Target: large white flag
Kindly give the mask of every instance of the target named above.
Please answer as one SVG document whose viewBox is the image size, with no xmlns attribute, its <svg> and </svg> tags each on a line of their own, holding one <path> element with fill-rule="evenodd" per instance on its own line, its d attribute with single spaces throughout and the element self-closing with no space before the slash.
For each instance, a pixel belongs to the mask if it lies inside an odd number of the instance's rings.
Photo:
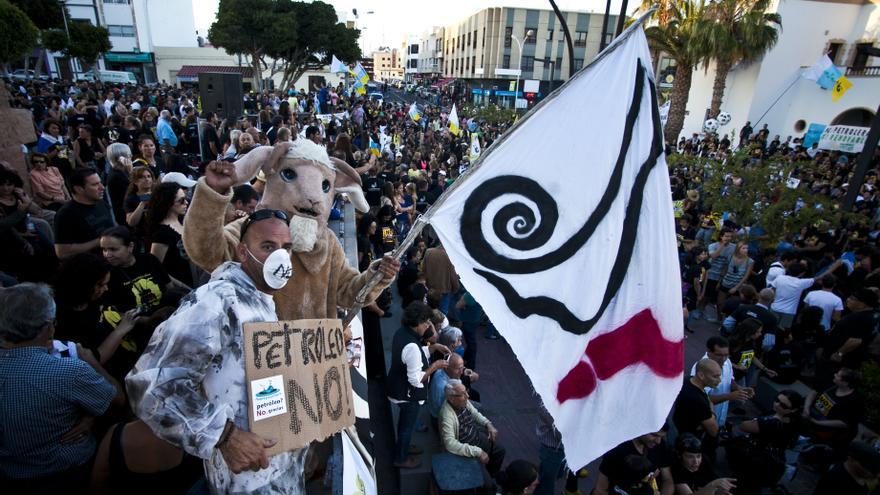
<svg viewBox="0 0 880 495">
<path fill-rule="evenodd" d="M 604 52 L 482 154 L 481 160 L 440 199 L 430 219 L 468 291 L 474 294 L 502 335 L 507 339 L 562 434 L 568 464 L 581 468 L 621 442 L 660 429 L 681 387 L 683 367 L 683 334 L 681 293 L 672 204 L 650 55 L 640 22 L 635 24 Z"/>
</svg>

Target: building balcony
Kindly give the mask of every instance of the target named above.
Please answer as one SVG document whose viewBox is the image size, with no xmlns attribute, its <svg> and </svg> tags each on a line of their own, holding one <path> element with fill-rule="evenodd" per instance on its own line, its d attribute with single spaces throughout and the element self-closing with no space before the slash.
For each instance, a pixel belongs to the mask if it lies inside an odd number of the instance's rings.
<svg viewBox="0 0 880 495">
<path fill-rule="evenodd" d="M 847 77 L 880 77 L 880 66 L 867 66 L 858 68 L 854 67 L 847 67 L 845 75 Z"/>
</svg>

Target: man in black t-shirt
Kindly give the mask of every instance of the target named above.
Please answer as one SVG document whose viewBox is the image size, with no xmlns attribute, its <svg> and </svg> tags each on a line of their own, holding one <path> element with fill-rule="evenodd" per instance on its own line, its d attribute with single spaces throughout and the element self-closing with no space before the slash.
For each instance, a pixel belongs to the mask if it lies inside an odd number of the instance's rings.
<svg viewBox="0 0 880 495">
<path fill-rule="evenodd" d="M 846 301 L 846 308 L 853 312 L 842 318 L 834 325 L 823 346 L 822 357 L 840 366 L 858 370 L 866 356 L 867 350 L 877 329 L 877 314 L 875 310 L 878 300 L 877 295 L 869 289 L 862 288 L 855 291 Z"/>
<path fill-rule="evenodd" d="M 719 427 L 709 397 L 705 391 L 706 388 L 715 388 L 720 384 L 722 370 L 718 363 L 708 357 L 697 362 L 695 375 L 686 380 L 674 404 L 673 423 L 678 430 L 678 434 L 691 433 L 704 442 L 704 447 L 709 448 L 712 443 L 705 440 L 717 437 Z"/>
<path fill-rule="evenodd" d="M 857 434 L 859 422 L 864 419 L 864 400 L 858 390 L 861 380 L 861 374 L 854 370 L 843 368 L 835 373 L 833 379 L 834 387 L 830 388 L 819 394 L 812 392 L 806 399 L 804 409 L 804 415 L 811 429 L 811 434 L 817 442 L 827 444 L 837 448 L 842 448 Z"/>
<path fill-rule="evenodd" d="M 56 254 L 61 259 L 67 258 L 80 253 L 91 251 L 97 251 L 99 247 L 99 237 L 102 232 L 114 225 L 113 216 L 107 204 L 103 201 L 104 187 L 96 171 L 88 168 L 82 168 L 75 171 L 72 175 L 70 181 L 73 199 L 62 207 L 57 213 L 54 221 Z"/>
<path fill-rule="evenodd" d="M 593 494 L 598 495 L 615 494 L 617 485 L 626 481 L 628 471 L 626 461 L 627 457 L 634 455 L 644 457 L 650 462 L 659 485 L 663 493 L 672 493 L 673 487 L 673 481 L 670 468 L 672 463 L 672 456 L 664 442 L 665 432 L 661 431 L 644 435 L 623 443 L 608 452 L 603 456 L 599 469 L 599 476 Z"/>
<path fill-rule="evenodd" d="M 207 162 L 215 160 L 222 150 L 222 145 L 216 127 L 220 121 L 213 112 L 203 112 L 203 118 L 207 121 L 203 123 L 202 134 L 202 161 Z"/>
</svg>

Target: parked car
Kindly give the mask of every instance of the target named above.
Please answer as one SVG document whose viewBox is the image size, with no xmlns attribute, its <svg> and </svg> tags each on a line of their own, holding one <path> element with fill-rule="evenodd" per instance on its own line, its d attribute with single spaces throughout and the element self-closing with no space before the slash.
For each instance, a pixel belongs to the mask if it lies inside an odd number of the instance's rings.
<svg viewBox="0 0 880 495">
<path fill-rule="evenodd" d="M 34 70 L 29 70 L 19 69 L 14 71 L 11 75 L 12 79 L 17 80 L 24 80 L 35 79 L 36 75 Z M 49 76 L 45 74 L 39 74 L 41 75 L 37 78 L 45 81 L 49 80 Z"/>
<path fill-rule="evenodd" d="M 384 98 L 382 94 L 383 93 L 376 92 L 372 92 L 374 93 L 369 93 L 368 96 L 371 101 L 376 101 L 380 104 L 384 103 Z"/>
<path fill-rule="evenodd" d="M 76 81 L 96 82 L 96 79 L 93 72 L 86 72 L 84 73 L 79 73 L 76 77 Z"/>
</svg>

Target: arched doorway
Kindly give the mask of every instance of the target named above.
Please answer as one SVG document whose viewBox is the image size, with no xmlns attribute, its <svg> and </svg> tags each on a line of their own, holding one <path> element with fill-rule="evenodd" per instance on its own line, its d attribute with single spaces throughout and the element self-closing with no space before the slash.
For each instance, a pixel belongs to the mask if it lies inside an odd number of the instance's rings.
<svg viewBox="0 0 880 495">
<path fill-rule="evenodd" d="M 875 116 L 873 111 L 863 108 L 851 108 L 839 114 L 831 121 L 830 125 L 846 125 L 864 127 L 870 127 L 872 118 Z"/>
</svg>

